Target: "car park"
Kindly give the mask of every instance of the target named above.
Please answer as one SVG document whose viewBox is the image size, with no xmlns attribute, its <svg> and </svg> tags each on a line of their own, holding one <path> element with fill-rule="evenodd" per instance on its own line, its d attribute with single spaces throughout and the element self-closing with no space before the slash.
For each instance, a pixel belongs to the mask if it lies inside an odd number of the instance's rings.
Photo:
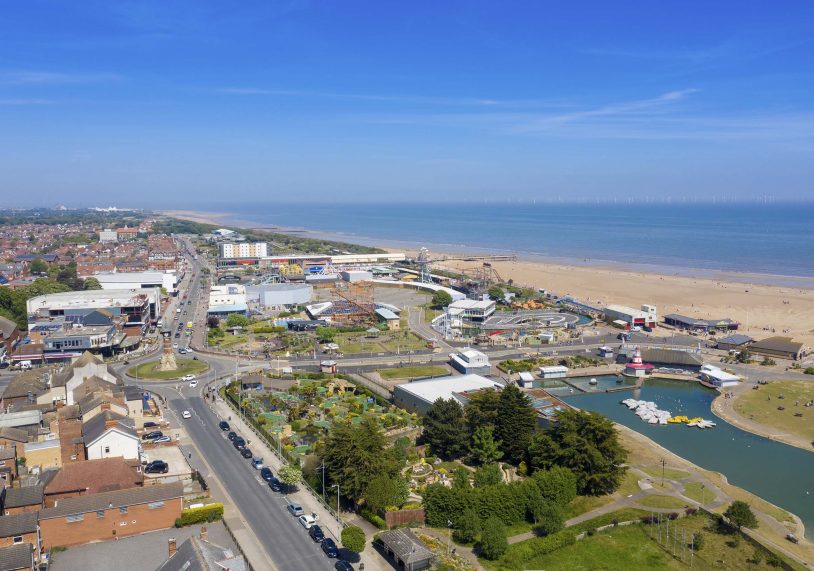
<svg viewBox="0 0 814 571">
<path fill-rule="evenodd" d="M 303 515 L 304 512 L 302 506 L 295 502 L 293 502 L 288 504 L 287 508 L 290 513 L 296 517 Z"/>
<path fill-rule="evenodd" d="M 227 431 L 230 429 L 230 425 L 225 421 L 221 421 L 219 424 L 219 428 L 223 431 Z"/>
<path fill-rule="evenodd" d="M 237 433 L 233 431 L 232 431 L 228 433 L 228 439 L 231 441 L 235 440 L 237 437 Z M 228 430 L 228 427 L 227 428 Z"/>
<path fill-rule="evenodd" d="M 310 536 L 312 540 L 318 543 L 324 541 L 325 537 L 324 533 L 319 525 L 313 524 L 308 531 Z"/>
<path fill-rule="evenodd" d="M 142 440 L 153 440 L 162 437 L 163 435 L 162 431 L 158 430 L 155 430 L 142 435 Z"/>
<path fill-rule="evenodd" d="M 306 529 L 310 529 L 316 522 L 315 518 L 309 514 L 303 514 L 298 517 L 299 523 Z"/>
<path fill-rule="evenodd" d="M 152 439 L 153 444 L 159 444 L 164 443 L 171 442 L 171 437 L 167 435 L 165 435 L 160 437 L 153 440 Z"/>
<path fill-rule="evenodd" d="M 270 482 L 273 477 L 273 473 L 271 469 L 267 467 L 262 467 L 260 470 L 260 474 L 261 478 L 267 482 Z"/>
<path fill-rule="evenodd" d="M 242 456 L 247 459 L 252 458 L 253 454 L 251 450 L 245 447 L 240 450 Z"/>
<path fill-rule="evenodd" d="M 254 457 L 252 460 L 252 465 L 256 470 L 260 470 L 264 467 L 263 460 L 262 458 L 258 457 Z"/>
<path fill-rule="evenodd" d="M 185 409 L 182 413 L 182 418 L 186 419 L 190 419 L 191 417 L 191 415 L 190 411 L 186 410 Z"/>
<path fill-rule="evenodd" d="M 330 558 L 334 558 L 338 557 L 338 549 L 336 543 L 330 538 L 325 538 L 321 543 L 321 548 L 326 555 Z"/>
<path fill-rule="evenodd" d="M 277 492 L 282 492 L 283 488 L 282 482 L 273 476 L 269 481 L 269 486 L 272 491 Z"/>
<path fill-rule="evenodd" d="M 164 474 L 168 472 L 168 464 L 161 460 L 154 460 L 146 465 L 144 469 L 145 473 L 157 473 Z"/>
</svg>

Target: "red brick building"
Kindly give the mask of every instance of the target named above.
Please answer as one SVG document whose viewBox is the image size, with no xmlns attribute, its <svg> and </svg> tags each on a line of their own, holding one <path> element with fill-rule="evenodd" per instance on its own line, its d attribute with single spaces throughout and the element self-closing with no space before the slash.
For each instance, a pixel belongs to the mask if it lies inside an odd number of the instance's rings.
<svg viewBox="0 0 814 571">
<path fill-rule="evenodd" d="M 120 457 L 114 457 L 66 464 L 59 471 L 46 485 L 44 491 L 44 501 L 46 507 L 54 507 L 61 499 L 127 489 L 142 486 L 144 478 L 137 461 L 128 461 Z"/>
</svg>

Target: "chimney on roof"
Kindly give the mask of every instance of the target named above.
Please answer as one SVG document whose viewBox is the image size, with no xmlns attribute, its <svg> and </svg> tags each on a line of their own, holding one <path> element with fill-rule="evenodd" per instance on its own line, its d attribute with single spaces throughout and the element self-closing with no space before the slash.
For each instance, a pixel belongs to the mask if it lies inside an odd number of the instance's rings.
<svg viewBox="0 0 814 571">
<path fill-rule="evenodd" d="M 113 418 L 109 418 L 105 420 L 105 427 L 107 428 L 111 428 L 116 426 L 119 422 L 117 419 Z"/>
<path fill-rule="evenodd" d="M 177 549 L 176 539 L 171 537 L 168 541 L 168 558 L 170 558 L 176 553 Z"/>
<path fill-rule="evenodd" d="M 208 541 L 208 531 L 206 526 L 205 525 L 201 527 L 200 532 L 200 539 L 203 541 Z"/>
<path fill-rule="evenodd" d="M 109 402 L 103 402 L 102 404 L 101 402 L 100 410 L 104 411 L 106 410 L 110 410 L 111 408 L 111 406 Z"/>
</svg>

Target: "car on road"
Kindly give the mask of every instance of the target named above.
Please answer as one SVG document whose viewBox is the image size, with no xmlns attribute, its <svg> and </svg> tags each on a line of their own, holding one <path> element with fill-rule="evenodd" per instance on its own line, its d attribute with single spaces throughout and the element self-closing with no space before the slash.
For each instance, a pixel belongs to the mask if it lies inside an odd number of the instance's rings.
<svg viewBox="0 0 814 571">
<path fill-rule="evenodd" d="M 183 355 L 187 353 L 187 350 L 184 348 L 182 347 L 178 349 L 178 353 Z"/>
<path fill-rule="evenodd" d="M 221 421 L 219 424 L 219 428 L 223 431 L 227 431 L 230 429 L 230 425 L 225 421 Z"/>
<path fill-rule="evenodd" d="M 259 457 L 256 457 L 252 459 L 252 465 L 256 470 L 260 470 L 264 467 L 263 460 L 263 459 Z"/>
<path fill-rule="evenodd" d="M 330 538 L 325 538 L 321 543 L 321 548 L 326 555 L 330 558 L 334 558 L 338 557 L 338 549 L 336 543 Z"/>
<path fill-rule="evenodd" d="M 177 343 L 173 343 L 173 347 L 174 349 L 178 349 L 179 348 L 179 344 Z"/>
<path fill-rule="evenodd" d="M 174 336 L 176 338 L 180 338 L 180 333 L 178 332 L 176 332 Z"/>
<path fill-rule="evenodd" d="M 240 450 L 241 454 L 244 458 L 248 459 L 253 457 L 253 454 L 251 450 L 245 447 Z"/>
<path fill-rule="evenodd" d="M 168 464 L 161 460 L 154 460 L 147 464 L 144 469 L 144 472 L 150 474 L 150 473 L 157 474 L 164 474 L 168 473 Z"/>
<path fill-rule="evenodd" d="M 267 482 L 270 482 L 273 477 L 273 473 L 271 469 L 265 466 L 260 469 L 260 474 L 261 478 Z"/>
<path fill-rule="evenodd" d="M 354 571 L 353 566 L 348 562 L 344 560 L 337 560 L 334 566 L 336 571 Z"/>
<path fill-rule="evenodd" d="M 297 517 L 303 515 L 304 513 L 302 506 L 296 502 L 288 503 L 287 509 L 293 516 Z"/>
<path fill-rule="evenodd" d="M 163 432 L 159 430 L 155 430 L 142 435 L 142 440 L 148 441 L 149 440 L 154 440 L 163 436 Z"/>
<path fill-rule="evenodd" d="M 189 386 L 190 388 L 194 388 L 197 387 L 198 383 L 198 381 L 197 380 L 193 380 L 189 382 Z"/>
<path fill-rule="evenodd" d="M 160 437 L 153 440 L 152 439 L 153 444 L 159 444 L 164 443 L 171 442 L 171 438 L 169 435 L 165 435 Z"/>
<path fill-rule="evenodd" d="M 184 381 L 191 381 L 195 380 L 195 375 L 189 374 L 182 376 L 181 380 Z"/>
<path fill-rule="evenodd" d="M 270 489 L 275 492 L 282 492 L 283 488 L 282 482 L 273 476 L 268 482 Z"/>
<path fill-rule="evenodd" d="M 191 414 L 189 410 L 184 410 L 182 413 L 182 418 L 186 419 L 190 419 L 192 415 Z"/>
<path fill-rule="evenodd" d="M 306 529 L 310 529 L 314 525 L 316 524 L 316 520 L 312 515 L 308 514 L 304 514 L 299 516 L 298 520 L 301 525 Z"/>
<path fill-rule="evenodd" d="M 313 541 L 318 543 L 324 541 L 325 537 L 324 533 L 319 525 L 313 524 L 309 530 L 309 535 Z"/>
<path fill-rule="evenodd" d="M 236 439 L 237 437 L 237 433 L 233 431 L 230 431 L 227 436 L 230 441 L 232 441 Z M 227 428 L 228 430 L 228 425 Z"/>
</svg>

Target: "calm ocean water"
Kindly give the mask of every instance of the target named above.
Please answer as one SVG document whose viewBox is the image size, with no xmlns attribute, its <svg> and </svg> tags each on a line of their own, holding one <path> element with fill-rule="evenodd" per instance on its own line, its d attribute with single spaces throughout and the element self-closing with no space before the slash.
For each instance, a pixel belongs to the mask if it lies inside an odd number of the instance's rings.
<svg viewBox="0 0 814 571">
<path fill-rule="evenodd" d="M 481 204 L 246 204 L 230 211 L 234 220 L 247 221 L 260 225 L 300 228 L 341 235 L 348 241 L 360 243 L 454 249 L 470 248 L 512 252 L 524 257 L 593 264 L 610 263 L 656 268 L 669 272 L 696 270 L 701 273 L 728 272 L 814 277 L 814 204 L 660 205 L 577 205 Z M 201 204 L 201 210 L 218 211 Z"/>
</svg>

